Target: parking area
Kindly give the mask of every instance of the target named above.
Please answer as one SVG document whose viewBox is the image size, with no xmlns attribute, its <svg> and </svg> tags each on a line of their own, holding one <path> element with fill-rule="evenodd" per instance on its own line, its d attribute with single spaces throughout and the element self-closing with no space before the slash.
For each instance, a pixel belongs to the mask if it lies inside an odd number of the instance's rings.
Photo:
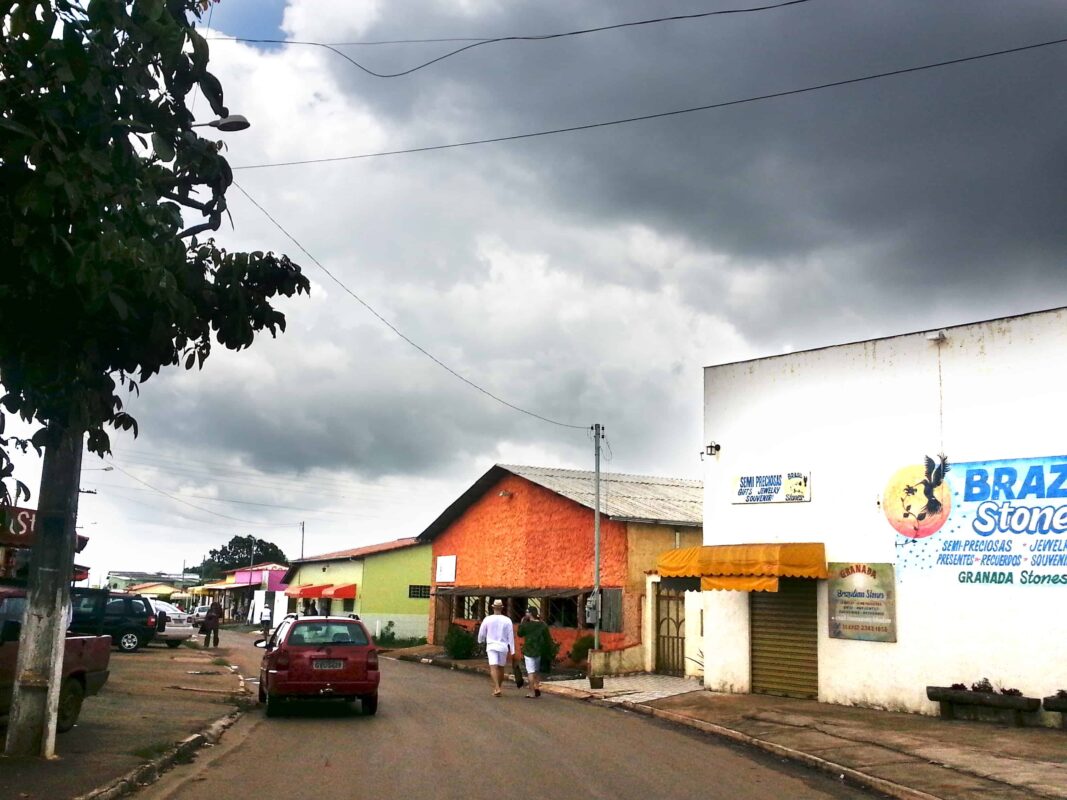
<svg viewBox="0 0 1067 800">
<path fill-rule="evenodd" d="M 250 636 L 223 631 L 218 648 L 207 651 L 182 645 L 172 649 L 158 642 L 129 655 L 112 650 L 109 679 L 99 695 L 86 699 L 77 725 L 70 732 L 57 736 L 57 759 L 48 763 L 38 760 L 5 760 L 0 771 L 0 796 L 26 800 L 74 798 L 107 783 L 161 753 L 178 741 L 207 727 L 249 697 L 242 689 L 239 673 L 230 669 L 229 662 L 246 663 Z M 0 717 L 0 736 L 6 735 L 6 719 Z"/>
</svg>

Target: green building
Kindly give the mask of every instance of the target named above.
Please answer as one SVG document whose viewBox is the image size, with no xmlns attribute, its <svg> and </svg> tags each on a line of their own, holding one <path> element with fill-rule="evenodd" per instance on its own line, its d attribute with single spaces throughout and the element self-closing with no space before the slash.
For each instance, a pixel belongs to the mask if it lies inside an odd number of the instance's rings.
<svg viewBox="0 0 1067 800">
<path fill-rule="evenodd" d="M 313 556 L 293 561 L 284 579 L 290 612 L 307 613 L 313 608 L 320 614 L 358 614 L 370 631 L 377 636 L 392 623 L 392 632 L 403 638 L 426 636 L 430 600 L 431 544 L 407 538 L 359 548 Z"/>
</svg>

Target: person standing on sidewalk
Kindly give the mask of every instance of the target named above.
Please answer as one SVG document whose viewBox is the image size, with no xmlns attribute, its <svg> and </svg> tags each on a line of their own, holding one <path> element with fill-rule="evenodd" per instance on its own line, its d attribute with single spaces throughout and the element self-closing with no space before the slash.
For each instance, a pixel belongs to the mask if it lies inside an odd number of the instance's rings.
<svg viewBox="0 0 1067 800">
<path fill-rule="evenodd" d="M 218 601 L 213 601 L 210 606 L 201 625 L 201 630 L 204 634 L 204 648 L 211 646 L 210 642 L 213 636 L 215 648 L 219 643 L 219 628 L 222 615 L 222 608 Z"/>
<path fill-rule="evenodd" d="M 484 619 L 479 627 L 478 642 L 485 643 L 494 697 L 500 697 L 504 674 L 504 669 L 509 657 L 515 653 L 514 627 L 510 618 L 503 614 L 503 602 L 497 598 L 492 605 L 493 613 Z"/>
<path fill-rule="evenodd" d="M 523 655 L 528 676 L 530 688 L 526 698 L 536 698 L 541 696 L 540 688 L 541 668 L 542 659 L 550 656 L 551 651 L 549 645 L 551 635 L 547 625 L 539 617 L 539 610 L 531 605 L 518 628 L 518 635 L 524 639 L 523 646 Z"/>
</svg>

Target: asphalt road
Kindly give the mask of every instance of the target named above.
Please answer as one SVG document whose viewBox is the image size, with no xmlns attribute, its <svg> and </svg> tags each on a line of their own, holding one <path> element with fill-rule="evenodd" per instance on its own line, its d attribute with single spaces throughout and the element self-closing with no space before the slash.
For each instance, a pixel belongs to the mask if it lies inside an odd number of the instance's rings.
<svg viewBox="0 0 1067 800">
<path fill-rule="evenodd" d="M 228 732 L 219 746 L 204 750 L 192 764 L 180 766 L 137 796 L 151 800 L 221 800 L 238 797 L 303 798 L 349 800 L 360 797 L 380 798 L 481 800 L 571 798 L 618 800 L 721 798 L 725 800 L 806 800 L 810 798 L 869 798 L 873 795 L 837 782 L 831 777 L 636 714 L 546 695 L 533 701 L 511 685 L 501 699 L 492 698 L 487 678 L 383 658 L 380 711 L 376 717 L 362 716 L 357 706 L 307 704 L 281 717 L 267 720 L 259 709 L 250 713 Z"/>
</svg>

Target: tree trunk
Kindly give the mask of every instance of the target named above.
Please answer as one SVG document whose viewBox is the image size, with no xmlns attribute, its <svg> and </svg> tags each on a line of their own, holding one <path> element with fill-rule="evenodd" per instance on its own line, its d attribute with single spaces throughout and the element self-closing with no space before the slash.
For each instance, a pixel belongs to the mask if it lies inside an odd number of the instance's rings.
<svg viewBox="0 0 1067 800">
<path fill-rule="evenodd" d="M 51 425 L 52 436 L 45 450 L 39 496 L 36 533 L 30 564 L 26 614 L 22 627 L 5 753 L 9 756 L 32 756 L 53 757 L 66 630 L 76 539 L 75 529 L 84 433 Z"/>
</svg>

